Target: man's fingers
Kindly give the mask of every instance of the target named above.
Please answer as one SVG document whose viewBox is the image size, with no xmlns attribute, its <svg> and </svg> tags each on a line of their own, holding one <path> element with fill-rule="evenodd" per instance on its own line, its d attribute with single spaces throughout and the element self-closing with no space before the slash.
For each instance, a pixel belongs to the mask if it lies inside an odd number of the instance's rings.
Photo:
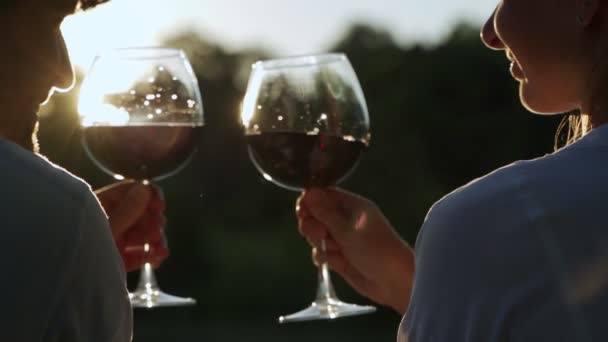
<svg viewBox="0 0 608 342">
<path fill-rule="evenodd" d="M 154 269 L 158 268 L 167 257 L 165 256 L 158 256 L 151 258 L 148 257 L 144 259 L 141 255 L 132 255 L 128 256 L 123 256 L 123 259 L 126 271 L 129 272 L 134 271 L 139 269 L 147 262 L 151 264 Z"/>
<path fill-rule="evenodd" d="M 116 182 L 108 185 L 102 188 L 95 190 L 95 193 L 100 201 L 104 207 L 104 209 L 108 210 L 108 206 L 112 207 L 123 198 L 126 194 L 131 188 L 135 182 L 134 180 L 123 180 L 125 181 Z"/>
<path fill-rule="evenodd" d="M 127 232 L 126 235 L 127 235 L 123 241 L 123 246 L 128 247 L 132 247 L 143 246 L 147 243 L 148 244 L 153 244 L 164 241 L 164 233 L 160 230 L 150 232 L 145 235 L 137 234 L 131 234 L 131 232 Z"/>
<path fill-rule="evenodd" d="M 164 255 L 168 255 L 168 249 L 166 245 L 163 240 L 161 241 L 157 241 L 153 243 L 149 243 L 147 249 L 145 248 L 145 244 L 141 245 L 131 245 L 123 247 L 121 251 L 122 255 L 128 255 L 132 256 L 137 255 L 153 257 L 160 255 L 160 256 Z"/>
<path fill-rule="evenodd" d="M 146 211 L 152 194 L 152 192 L 149 187 L 140 183 L 134 183 L 131 187 L 117 203 L 114 207 L 109 210 L 108 215 L 112 232 L 115 238 L 119 237 L 131 226 L 135 224 Z"/>
<path fill-rule="evenodd" d="M 164 212 L 166 205 L 164 197 L 164 194 L 162 190 L 159 186 L 152 184 L 153 185 L 149 185 L 150 189 L 152 190 L 150 200 L 148 206 L 148 210 L 150 210 L 160 212 Z"/>
<path fill-rule="evenodd" d="M 143 218 L 125 232 L 122 239 L 124 245 L 130 246 L 137 245 L 142 245 L 146 243 L 153 243 L 164 239 L 164 231 L 165 219 L 163 215 L 159 213 L 151 213 L 147 212 Z"/>
<path fill-rule="evenodd" d="M 146 247 L 146 243 L 142 244 L 125 245 L 122 249 L 122 253 L 128 255 L 150 255 L 152 256 L 158 253 L 162 253 L 158 251 L 167 250 L 169 249 L 164 245 L 162 241 L 156 241 L 153 243 L 147 243 L 147 250 Z"/>
<path fill-rule="evenodd" d="M 155 269 L 169 256 L 169 251 L 163 242 L 148 246 L 150 247 L 147 252 L 142 246 L 132 247 L 128 247 L 122 250 L 121 253 L 127 271 L 132 271 L 140 268 L 147 262 L 151 263 Z"/>
</svg>

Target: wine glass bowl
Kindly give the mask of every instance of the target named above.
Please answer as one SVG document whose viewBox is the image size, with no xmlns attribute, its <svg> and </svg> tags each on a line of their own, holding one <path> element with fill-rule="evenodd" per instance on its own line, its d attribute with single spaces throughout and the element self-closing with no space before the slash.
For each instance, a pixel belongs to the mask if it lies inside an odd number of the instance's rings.
<svg viewBox="0 0 608 342">
<path fill-rule="evenodd" d="M 254 64 L 243 102 L 241 117 L 252 162 L 265 179 L 289 190 L 302 191 L 308 188 L 334 186 L 347 177 L 357 165 L 360 155 L 370 143 L 370 124 L 364 95 L 352 66 L 344 54 L 332 53 L 292 57 L 258 62 Z M 319 279 L 316 299 L 308 308 L 294 314 L 280 317 L 280 323 L 318 319 L 330 319 L 373 312 L 375 307 L 344 303 L 337 298 L 330 279 L 327 263 L 319 267 Z"/>
<path fill-rule="evenodd" d="M 81 87 L 79 109 L 85 150 L 98 167 L 116 179 L 134 179 L 147 184 L 175 174 L 185 167 L 194 154 L 204 124 L 202 101 L 196 78 L 188 60 L 181 50 L 151 47 L 115 49 L 97 56 Z M 192 298 L 182 298 L 166 294 L 159 289 L 150 263 L 145 263 L 142 268 L 139 284 L 136 290 L 130 293 L 132 306 L 150 308 L 159 306 L 188 305 L 196 303 Z M 147 243 L 143 246 L 146 252 L 150 251 L 151 245 Z"/>
<path fill-rule="evenodd" d="M 85 129 L 83 137 L 85 148 L 97 166 L 115 178 L 120 179 L 130 178 L 143 181 L 158 180 L 168 177 L 178 172 L 187 165 L 190 158 L 194 155 L 196 143 L 200 135 L 201 126 L 132 125 L 134 126 L 92 126 Z"/>
</svg>

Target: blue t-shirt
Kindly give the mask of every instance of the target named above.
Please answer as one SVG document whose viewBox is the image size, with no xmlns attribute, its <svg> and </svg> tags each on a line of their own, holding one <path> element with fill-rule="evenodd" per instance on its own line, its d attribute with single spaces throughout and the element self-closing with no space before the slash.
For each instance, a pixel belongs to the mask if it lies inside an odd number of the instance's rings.
<svg viewBox="0 0 608 342">
<path fill-rule="evenodd" d="M 132 328 L 131 308 L 126 287 L 124 269 L 119 254 L 113 241 L 107 219 L 98 201 L 87 184 L 43 158 L 8 141 L 0 139 L 0 341 L 55 342 L 127 342 L 131 340 Z"/>
<path fill-rule="evenodd" d="M 461 342 L 560 341 L 608 341 L 608 124 L 593 130 L 579 141 L 557 152 L 535 160 L 517 162 L 476 180 L 441 199 L 430 210 L 421 229 L 416 245 L 416 272 L 411 304 L 401 325 L 399 341 L 421 342 L 440 341 Z"/>
</svg>

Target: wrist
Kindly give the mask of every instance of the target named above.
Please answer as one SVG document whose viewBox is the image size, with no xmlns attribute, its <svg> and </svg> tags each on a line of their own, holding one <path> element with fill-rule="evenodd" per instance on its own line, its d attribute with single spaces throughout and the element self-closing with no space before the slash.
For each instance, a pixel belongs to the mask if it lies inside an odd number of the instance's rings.
<svg viewBox="0 0 608 342">
<path fill-rule="evenodd" d="M 393 276 L 391 280 L 392 287 L 390 300 L 387 304 L 401 315 L 405 314 L 409 306 L 413 287 L 414 275 L 415 271 L 414 256 L 413 250 L 404 242 L 400 240 L 401 244 L 397 248 L 395 255 L 394 262 L 391 266 L 391 270 L 390 274 Z"/>
</svg>

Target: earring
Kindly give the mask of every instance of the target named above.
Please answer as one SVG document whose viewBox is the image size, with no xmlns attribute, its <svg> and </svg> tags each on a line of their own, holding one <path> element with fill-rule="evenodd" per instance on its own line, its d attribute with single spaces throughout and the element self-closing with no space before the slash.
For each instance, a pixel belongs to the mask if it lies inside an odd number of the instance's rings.
<svg viewBox="0 0 608 342">
<path fill-rule="evenodd" d="M 584 23 L 584 19 L 582 15 L 580 14 L 578 15 L 577 16 L 577 20 L 580 25 L 583 25 Z"/>
</svg>

